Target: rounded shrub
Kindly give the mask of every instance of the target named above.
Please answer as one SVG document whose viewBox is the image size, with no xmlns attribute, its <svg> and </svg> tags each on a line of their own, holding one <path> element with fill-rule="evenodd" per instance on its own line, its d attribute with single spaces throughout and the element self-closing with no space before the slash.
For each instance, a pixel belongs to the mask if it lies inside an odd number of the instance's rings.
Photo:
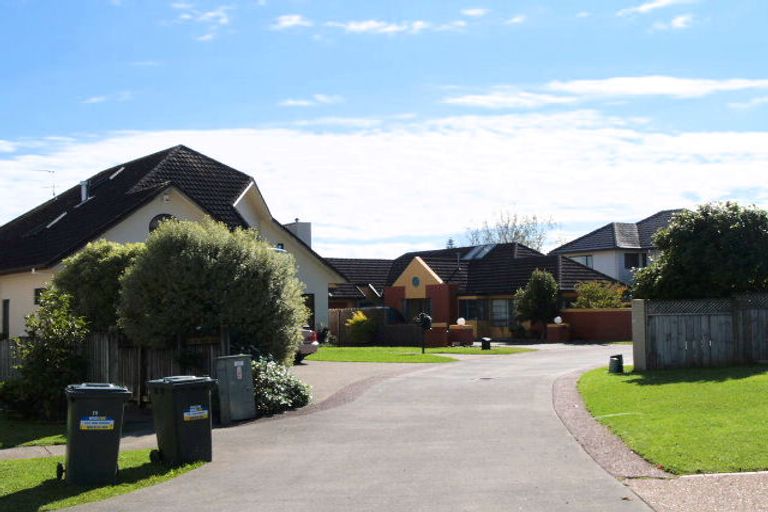
<svg viewBox="0 0 768 512">
<path fill-rule="evenodd" d="M 291 373 L 286 366 L 266 357 L 261 357 L 252 362 L 254 393 L 257 415 L 270 415 L 305 406 L 311 401 L 311 386 L 303 382 Z"/>
</svg>

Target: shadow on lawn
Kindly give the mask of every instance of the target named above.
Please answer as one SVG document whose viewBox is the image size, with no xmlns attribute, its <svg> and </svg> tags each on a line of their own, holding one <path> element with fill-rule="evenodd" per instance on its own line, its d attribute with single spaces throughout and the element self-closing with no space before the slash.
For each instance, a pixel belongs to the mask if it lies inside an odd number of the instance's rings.
<svg viewBox="0 0 768 512">
<path fill-rule="evenodd" d="M 0 497 L 0 510 L 17 512 L 36 511 L 45 506 L 61 500 L 67 499 L 104 486 L 88 486 L 72 485 L 53 477 L 33 487 Z M 162 475 L 171 470 L 167 467 L 148 462 L 140 466 L 120 470 L 116 485 L 125 484 L 130 485 L 153 476 Z M 51 476 L 55 475 L 56 469 L 56 460 L 51 458 Z M 119 493 L 110 493 L 109 496 L 116 495 Z"/>
<path fill-rule="evenodd" d="M 751 365 L 720 368 L 700 368 L 657 370 L 642 372 L 633 372 L 629 374 L 626 382 L 638 385 L 657 385 L 681 383 L 710 382 L 722 382 L 747 378 L 768 372 L 768 365 Z"/>
<path fill-rule="evenodd" d="M 61 435 L 63 436 L 66 432 L 66 425 L 62 422 L 46 422 L 27 420 L 19 416 L 6 411 L 0 411 L 0 449 L 11 448 L 47 437 Z"/>
</svg>

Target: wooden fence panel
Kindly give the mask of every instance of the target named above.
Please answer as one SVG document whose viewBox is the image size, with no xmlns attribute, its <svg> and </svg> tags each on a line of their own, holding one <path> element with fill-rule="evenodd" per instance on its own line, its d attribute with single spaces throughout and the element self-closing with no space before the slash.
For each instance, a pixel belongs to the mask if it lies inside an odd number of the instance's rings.
<svg viewBox="0 0 768 512">
<path fill-rule="evenodd" d="M 0 382 L 18 377 L 18 372 L 13 368 L 19 363 L 15 353 L 15 344 L 12 340 L 4 339 L 0 341 Z"/>
<path fill-rule="evenodd" d="M 639 346 L 643 346 L 647 369 L 691 367 L 707 367 L 768 361 L 768 294 L 758 294 L 728 299 L 677 301 L 644 301 L 644 306 L 637 311 L 643 311 L 645 328 L 638 330 L 644 338 Z"/>
</svg>

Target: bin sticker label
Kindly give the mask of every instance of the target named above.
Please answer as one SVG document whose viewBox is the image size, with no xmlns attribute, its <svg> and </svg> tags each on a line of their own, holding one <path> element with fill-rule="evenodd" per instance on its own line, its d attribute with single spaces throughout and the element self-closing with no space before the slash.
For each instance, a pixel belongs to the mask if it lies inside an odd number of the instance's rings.
<svg viewBox="0 0 768 512">
<path fill-rule="evenodd" d="M 234 364 L 235 367 L 243 367 L 244 365 L 244 361 L 235 361 Z"/>
<path fill-rule="evenodd" d="M 114 430 L 115 423 L 114 419 L 106 416 L 87 416 L 80 419 L 80 431 L 101 431 Z"/>
<path fill-rule="evenodd" d="M 243 378 L 243 373 L 242 366 L 238 366 L 237 368 L 236 366 L 236 379 L 238 380 L 242 380 Z"/>
<path fill-rule="evenodd" d="M 183 417 L 185 422 L 190 421 L 206 420 L 209 416 L 208 410 L 201 405 L 191 405 L 188 409 L 183 412 Z"/>
</svg>

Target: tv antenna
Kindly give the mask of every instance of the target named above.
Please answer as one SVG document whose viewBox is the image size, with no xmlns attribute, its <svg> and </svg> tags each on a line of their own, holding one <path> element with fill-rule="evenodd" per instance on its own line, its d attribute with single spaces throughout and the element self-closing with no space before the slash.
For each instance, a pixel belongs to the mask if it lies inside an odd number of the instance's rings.
<svg viewBox="0 0 768 512">
<path fill-rule="evenodd" d="M 52 193 L 52 197 L 55 198 L 56 196 L 56 191 L 55 186 L 56 188 L 55 180 L 53 179 L 55 176 L 56 171 L 54 170 L 45 170 L 33 169 L 32 172 L 41 172 L 50 174 L 52 178 L 52 180 L 51 184 L 44 187 L 42 188 L 50 189 Z"/>
</svg>

